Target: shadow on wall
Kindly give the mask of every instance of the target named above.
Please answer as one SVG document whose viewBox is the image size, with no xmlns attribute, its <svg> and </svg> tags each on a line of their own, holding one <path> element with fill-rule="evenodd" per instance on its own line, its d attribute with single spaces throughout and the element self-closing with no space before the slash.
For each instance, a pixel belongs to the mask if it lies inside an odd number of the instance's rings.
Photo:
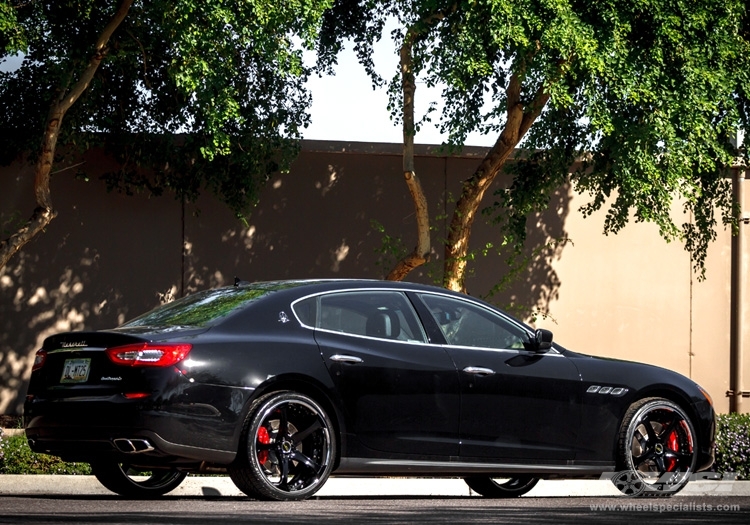
<svg viewBox="0 0 750 525">
<path fill-rule="evenodd" d="M 0 413 L 21 413 L 35 352 L 47 336 L 65 330 L 93 330 L 110 328 L 159 304 L 159 297 L 174 289 L 179 282 L 180 240 L 180 207 L 172 198 L 150 199 L 140 196 L 127 196 L 106 192 L 104 184 L 92 175 L 90 183 L 79 180 L 71 172 L 56 174 L 51 189 L 58 214 L 46 230 L 16 254 L 5 268 L 0 269 Z M 33 176 L 18 173 L 17 166 L 0 170 L 4 186 L 0 201 L 0 223 L 5 234 L 18 222 L 15 218 L 33 210 Z"/>
<path fill-rule="evenodd" d="M 570 211 L 571 189 L 567 184 L 552 194 L 547 210 L 531 215 L 527 221 L 527 235 L 525 251 L 519 257 L 519 268 L 516 274 L 510 275 L 510 268 L 506 261 L 510 250 L 500 250 L 479 258 L 475 262 L 472 276 L 466 281 L 471 294 L 481 297 L 525 321 L 532 323 L 542 320 L 556 321 L 548 318 L 551 303 L 557 300 L 562 283 L 555 269 L 555 261 L 561 260 L 565 246 L 572 246 L 573 242 L 565 228 L 565 222 Z M 481 240 L 477 240 L 477 244 L 494 238 L 497 243 L 498 228 L 485 222 L 476 229 Z"/>
<path fill-rule="evenodd" d="M 121 315 L 117 315 L 108 308 L 109 299 L 103 299 L 97 302 L 85 291 L 95 270 L 97 255 L 91 251 L 81 258 L 77 270 L 67 267 L 54 277 L 40 277 L 41 255 L 29 251 L 21 251 L 0 274 L 0 293 L 3 303 L 3 314 L 0 323 L 0 379 L 2 383 L 0 399 L 0 413 L 20 413 L 31 367 L 36 349 L 40 348 L 45 337 L 61 331 L 80 330 L 89 326 L 118 324 Z"/>
<path fill-rule="evenodd" d="M 146 290 L 131 290 L 135 286 L 100 280 L 109 272 L 103 270 L 99 262 L 99 250 L 87 247 L 75 265 L 67 261 L 59 267 L 42 261 L 42 255 L 31 250 L 20 252 L 0 274 L 0 299 L 2 306 L 0 321 L 0 413 L 21 413 L 35 352 L 48 336 L 64 331 L 95 330 L 115 327 L 135 315 L 151 308 L 159 303 L 159 295 L 167 295 L 171 290 L 163 294 L 150 293 Z"/>
<path fill-rule="evenodd" d="M 391 267 L 382 258 L 382 234 L 372 227 L 373 220 L 383 225 L 389 235 L 400 236 L 409 250 L 416 242 L 413 206 L 402 174 L 401 155 L 320 151 L 303 151 L 289 174 L 278 174 L 269 181 L 252 216 L 243 225 L 219 200 L 205 194 L 197 203 L 184 205 L 168 196 L 152 199 L 106 192 L 104 184 L 93 176 L 88 184 L 60 174 L 54 178 L 52 191 L 59 213 L 46 232 L 23 249 L 0 273 L 0 413 L 16 414 L 21 412 L 34 355 L 45 337 L 60 331 L 108 329 L 184 293 L 233 283 L 235 275 L 248 281 L 300 278 L 382 278 Z M 561 285 L 553 266 L 561 256 L 566 235 L 564 224 L 569 204 L 568 187 L 554 195 L 548 211 L 528 220 L 530 258 L 518 280 L 489 300 L 525 318 L 529 312 L 546 314 Z M 417 165 L 434 218 L 450 210 L 445 196 L 475 169 L 476 158 L 450 158 L 426 155 L 417 159 Z M 507 271 L 501 254 L 476 259 L 466 286 L 474 296 L 485 297 Z M 434 262 L 410 274 L 409 281 L 432 283 L 441 281 L 443 251 L 439 239 L 445 238 L 445 220 L 439 220 L 433 234 Z M 478 247 L 497 242 L 498 230 L 478 219 L 473 230 L 472 244 Z M 5 191 L 0 197 L 0 222 L 9 220 L 8 210 L 31 210 L 31 205 Z M 15 196 L 33 196 L 28 180 L 16 179 Z"/>
<path fill-rule="evenodd" d="M 338 155 L 303 151 L 290 173 L 274 175 L 261 194 L 259 203 L 245 225 L 239 221 L 220 203 L 206 196 L 187 206 L 185 216 L 185 250 L 184 271 L 186 292 L 231 283 L 234 276 L 250 281 L 302 278 L 384 278 L 384 269 L 378 262 L 381 235 L 372 226 L 373 219 L 385 225 L 388 231 L 413 235 L 414 228 L 411 202 L 400 168 L 401 156 Z M 440 196 L 445 184 L 441 168 L 432 184 Z M 439 164 L 439 159 L 428 162 Z"/>
</svg>

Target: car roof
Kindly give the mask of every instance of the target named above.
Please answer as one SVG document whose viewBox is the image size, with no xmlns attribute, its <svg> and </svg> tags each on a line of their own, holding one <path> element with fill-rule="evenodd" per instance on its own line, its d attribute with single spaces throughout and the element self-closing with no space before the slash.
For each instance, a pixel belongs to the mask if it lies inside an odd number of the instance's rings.
<svg viewBox="0 0 750 525">
<path fill-rule="evenodd" d="M 372 279 L 360 279 L 346 278 L 340 279 L 330 278 L 328 279 L 295 279 L 271 281 L 260 281 L 254 282 L 240 281 L 234 286 L 252 288 L 262 288 L 277 291 L 282 291 L 286 289 L 294 290 L 294 295 L 300 296 L 322 292 L 349 289 L 393 289 L 438 292 L 465 298 L 466 294 L 460 294 L 444 288 L 431 285 L 401 281 L 392 281 Z"/>
</svg>

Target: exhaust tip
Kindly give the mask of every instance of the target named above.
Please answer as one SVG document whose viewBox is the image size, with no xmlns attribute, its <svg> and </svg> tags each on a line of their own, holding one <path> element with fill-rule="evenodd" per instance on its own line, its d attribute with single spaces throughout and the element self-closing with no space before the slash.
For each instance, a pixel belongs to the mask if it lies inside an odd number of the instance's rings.
<svg viewBox="0 0 750 525">
<path fill-rule="evenodd" d="M 155 450 L 148 440 L 140 438 L 133 439 L 125 438 L 117 438 L 113 440 L 113 442 L 116 448 L 121 452 L 129 454 L 134 454 L 148 452 Z"/>
</svg>

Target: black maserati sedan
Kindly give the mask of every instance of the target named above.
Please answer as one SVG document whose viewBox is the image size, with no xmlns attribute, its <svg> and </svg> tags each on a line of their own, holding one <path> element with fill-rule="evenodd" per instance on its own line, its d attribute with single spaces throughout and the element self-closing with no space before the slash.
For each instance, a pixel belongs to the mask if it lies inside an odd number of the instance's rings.
<svg viewBox="0 0 750 525">
<path fill-rule="evenodd" d="M 241 490 L 255 499 L 302 500 L 317 492 L 330 476 L 419 476 L 464 478 L 473 491 L 488 497 L 515 497 L 530 491 L 540 478 L 610 478 L 625 495 L 670 495 L 683 488 L 693 475 L 712 466 L 716 420 L 710 396 L 693 381 L 673 371 L 648 365 L 581 355 L 554 343 L 550 331 L 531 328 L 483 301 L 427 285 L 363 280 L 294 280 L 273 282 L 245 283 L 196 293 L 164 305 L 111 330 L 63 333 L 47 338 L 36 355 L 24 411 L 26 433 L 31 450 L 91 464 L 93 474 L 107 488 L 126 497 L 154 497 L 175 489 L 189 473 L 227 473 Z"/>
</svg>

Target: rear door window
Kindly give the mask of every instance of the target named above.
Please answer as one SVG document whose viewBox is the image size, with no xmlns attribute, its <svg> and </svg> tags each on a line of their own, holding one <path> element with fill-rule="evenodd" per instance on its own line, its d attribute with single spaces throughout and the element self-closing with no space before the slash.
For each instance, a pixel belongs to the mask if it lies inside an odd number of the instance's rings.
<svg viewBox="0 0 750 525">
<path fill-rule="evenodd" d="M 395 291 L 349 291 L 319 295 L 293 304 L 293 310 L 303 324 L 313 328 L 353 335 L 400 341 L 425 342 L 426 338 L 412 305 L 402 292 Z"/>
</svg>

